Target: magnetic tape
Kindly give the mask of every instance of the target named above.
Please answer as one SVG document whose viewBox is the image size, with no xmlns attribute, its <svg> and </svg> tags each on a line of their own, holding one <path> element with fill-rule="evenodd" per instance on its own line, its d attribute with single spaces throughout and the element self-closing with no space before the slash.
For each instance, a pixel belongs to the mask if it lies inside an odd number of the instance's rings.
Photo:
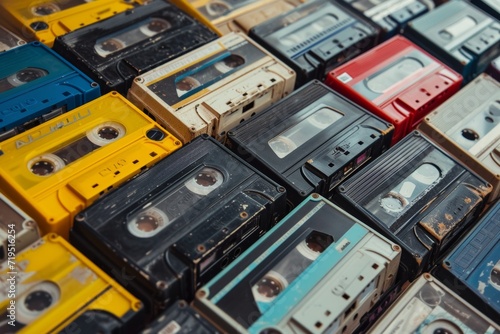
<svg viewBox="0 0 500 334">
<path fill-rule="evenodd" d="M 6 51 L 12 48 L 26 44 L 26 41 L 25 41 L 10 31 L 0 25 L 0 52 Z"/>
<path fill-rule="evenodd" d="M 168 61 L 197 48 L 218 37 L 217 34 L 193 19 L 172 4 L 164 1 L 154 1 L 148 4 L 123 13 L 118 14 L 109 19 L 78 30 L 57 38 L 54 44 L 54 49 L 99 83 L 103 92 L 115 90 L 125 96 L 135 77 Z"/>
<path fill-rule="evenodd" d="M 334 197 L 335 202 L 357 217 L 376 229 L 392 240 L 400 244 L 403 249 L 401 266 L 403 271 L 402 280 L 412 280 L 421 273 L 431 268 L 457 239 L 459 235 L 471 228 L 484 207 L 492 190 L 492 186 L 477 176 L 443 151 L 416 130 L 382 155 L 378 159 L 344 182 L 340 184 Z"/>
<path fill-rule="evenodd" d="M 223 331 L 234 333 L 323 333 L 326 329 L 330 333 L 352 332 L 362 317 L 379 298 L 381 294 L 389 289 L 394 283 L 401 255 L 399 246 L 382 237 L 342 210 L 317 194 L 313 194 L 304 201 L 218 276 L 199 290 L 193 303 L 194 307 Z"/>
<path fill-rule="evenodd" d="M 4 140 L 51 119 L 65 112 L 73 109 L 100 96 L 100 90 L 98 85 L 56 53 L 44 45 L 38 42 L 33 42 L 0 54 L 0 141 Z"/>
<path fill-rule="evenodd" d="M 465 1 L 451 1 L 438 7 L 432 11 L 408 23 L 404 33 L 407 37 L 455 70 L 463 76 L 465 84 L 472 80 L 478 75 L 483 72 L 492 60 L 500 55 L 500 22 L 494 18 Z"/>
<path fill-rule="evenodd" d="M 13 255 L 19 252 L 40 238 L 40 232 L 38 226 L 35 221 L 7 198 L 4 194 L 0 193 L 0 263 L 7 260 L 9 258 L 13 258 Z"/>
<path fill-rule="evenodd" d="M 457 333 L 496 334 L 500 333 L 500 327 L 489 319 L 451 290 L 444 284 L 426 272 L 409 287 L 369 331 L 374 334 L 405 333 Z"/>
<path fill-rule="evenodd" d="M 89 205 L 99 197 L 182 146 L 179 141 L 152 121 L 123 97 L 113 92 L 66 113 L 21 134 L 0 143 L 0 191 L 9 194 L 11 200 L 37 221 L 43 233 L 55 232 L 67 238 L 74 215 Z"/>
<path fill-rule="evenodd" d="M 493 186 L 493 191 L 490 197 L 491 202 L 500 196 L 500 83 L 486 74 L 482 74 L 463 88 L 455 95 L 426 117 L 420 125 L 419 130 L 426 134 L 430 139 L 460 160 L 471 169 L 480 175 Z"/>
<path fill-rule="evenodd" d="M 376 44 L 379 32 L 376 28 L 353 13 L 349 13 L 332 0 L 314 0 L 305 3 L 292 10 L 258 25 L 250 29 L 249 36 L 281 59 L 297 72 L 296 89 L 312 79 L 322 80 L 329 71 L 372 47 Z"/>
<path fill-rule="evenodd" d="M 87 333 L 137 333 L 144 316 L 144 308 L 140 301 L 124 289 L 62 238 L 50 232 L 37 242 L 16 255 L 15 261 L 7 261 L 0 264 L 0 303 L 2 311 L 1 333 L 60 333 L 78 332 Z"/>
<path fill-rule="evenodd" d="M 133 8 L 147 1 L 148 0 L 101 0 L 97 1 L 81 0 L 5 0 L 0 2 L 0 10 L 2 13 L 2 22 L 29 40 L 38 40 L 51 48 L 56 37 L 92 24 L 108 18 L 119 13 Z"/>
<path fill-rule="evenodd" d="M 500 320 L 500 242 L 500 203 L 498 200 L 482 217 L 475 228 L 462 239 L 461 243 L 451 250 L 441 265 L 437 265 L 433 274 L 445 284 L 486 315 L 492 319 Z"/>
<path fill-rule="evenodd" d="M 462 77 L 457 73 L 402 36 L 396 36 L 377 46 L 371 50 L 328 73 L 325 83 L 337 91 L 356 102 L 378 116 L 393 124 L 395 128 L 392 144 L 397 142 L 414 129 L 426 115 L 460 89 Z"/>
<path fill-rule="evenodd" d="M 295 72 L 244 35 L 231 33 L 185 55 L 152 70 L 136 78 L 128 94 L 129 100 L 186 143 L 202 134 L 209 134 L 222 141 L 227 131 L 243 121 L 260 112 L 292 91 L 295 83 Z"/>
<path fill-rule="evenodd" d="M 341 181 L 372 159 L 378 156 L 388 148 L 392 137 L 393 126 L 379 119 L 316 80 L 309 83 L 269 108 L 264 112 L 230 131 L 227 136 L 226 145 L 249 162 L 287 188 L 289 202 L 294 207 L 310 194 L 315 192 L 327 197 L 333 194 L 333 190 Z"/>
<path fill-rule="evenodd" d="M 71 241 L 94 261 L 108 271 L 146 304 L 151 315 L 155 314 L 178 299 L 192 300 L 195 290 L 210 279 L 267 231 L 285 214 L 286 206 L 285 189 L 271 181 L 239 159 L 211 137 L 203 135 L 155 166 L 82 212 L 76 217 L 74 226 L 70 234 Z"/>
</svg>

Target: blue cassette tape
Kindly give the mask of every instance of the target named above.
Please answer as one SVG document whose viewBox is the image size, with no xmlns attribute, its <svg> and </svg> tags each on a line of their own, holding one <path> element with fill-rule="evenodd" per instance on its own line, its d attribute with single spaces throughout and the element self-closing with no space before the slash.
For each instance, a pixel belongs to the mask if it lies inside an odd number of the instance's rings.
<svg viewBox="0 0 500 334">
<path fill-rule="evenodd" d="M 33 42 L 7 51 L 0 54 L 0 141 L 4 140 L 46 121 L 60 114 L 93 100 L 101 95 L 99 85 L 70 64 L 60 56 L 44 45 L 38 42 Z"/>
<path fill-rule="evenodd" d="M 443 262 L 442 266 L 436 267 L 434 275 L 458 293 L 466 300 L 486 315 L 492 319 L 500 320 L 500 204 L 498 200 L 482 218 L 476 227 L 461 241 L 459 245 L 450 252 Z"/>
</svg>

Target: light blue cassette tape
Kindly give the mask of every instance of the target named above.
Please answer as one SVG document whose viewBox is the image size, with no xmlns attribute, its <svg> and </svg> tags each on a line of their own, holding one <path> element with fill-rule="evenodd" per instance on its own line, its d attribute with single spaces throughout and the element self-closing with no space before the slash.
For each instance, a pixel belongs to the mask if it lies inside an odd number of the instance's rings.
<svg viewBox="0 0 500 334">
<path fill-rule="evenodd" d="M 56 116 L 88 102 L 100 96 L 100 89 L 98 85 L 56 53 L 44 45 L 38 42 L 34 42 L 9 50 L 0 54 L 0 141 L 22 132 Z"/>
</svg>

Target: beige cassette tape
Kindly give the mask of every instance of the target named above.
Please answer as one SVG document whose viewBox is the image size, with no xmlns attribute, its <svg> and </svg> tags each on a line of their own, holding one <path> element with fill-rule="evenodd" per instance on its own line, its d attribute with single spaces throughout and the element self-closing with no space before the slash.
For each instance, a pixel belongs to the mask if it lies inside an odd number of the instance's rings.
<svg viewBox="0 0 500 334">
<path fill-rule="evenodd" d="M 426 136 L 456 157 L 490 183 L 493 187 L 493 191 L 490 197 L 490 203 L 500 196 L 500 83 L 486 74 L 482 74 L 471 82 L 424 119 L 419 128 Z"/>
<path fill-rule="evenodd" d="M 165 64 L 136 78 L 128 94 L 128 99 L 138 107 L 171 132 L 185 144 L 201 134 L 208 134 L 219 140 L 224 140 L 226 132 L 245 120 L 258 113 L 290 93 L 294 87 L 296 75 L 294 71 L 246 36 L 239 33 L 231 33 L 181 57 Z"/>
</svg>

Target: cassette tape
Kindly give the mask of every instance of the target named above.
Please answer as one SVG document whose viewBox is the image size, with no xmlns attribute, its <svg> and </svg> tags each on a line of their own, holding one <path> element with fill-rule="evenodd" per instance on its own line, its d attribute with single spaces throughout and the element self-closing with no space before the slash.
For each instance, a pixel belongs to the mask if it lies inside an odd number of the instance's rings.
<svg viewBox="0 0 500 334">
<path fill-rule="evenodd" d="M 100 96 L 100 89 L 97 83 L 93 81 L 56 53 L 39 42 L 33 42 L 0 54 L 0 141 L 4 140 L 88 102 Z"/>
<path fill-rule="evenodd" d="M 1 263 L 9 258 L 13 258 L 13 256 L 8 256 L 19 252 L 40 238 L 40 232 L 38 226 L 35 221 L 20 209 L 5 196 L 4 194 L 0 193 L 0 263 Z"/>
<path fill-rule="evenodd" d="M 237 257 L 286 214 L 286 193 L 285 189 L 250 167 L 209 136 L 203 135 L 152 168 L 101 200 L 77 216 L 70 237 L 71 241 L 97 264 L 109 272 L 123 285 L 144 301 L 150 314 L 155 314 L 178 299 L 193 300 L 196 289 L 212 278 Z"/>
<path fill-rule="evenodd" d="M 496 0 L 471 0 L 471 4 L 472 3 L 483 10 L 484 11 L 492 16 L 493 16 L 498 20 L 500 20 L 500 3 Z"/>
<path fill-rule="evenodd" d="M 0 263 L 0 303 L 2 311 L 0 329 L 1 333 L 104 333 L 136 333 L 141 327 L 144 316 L 144 308 L 141 302 L 118 284 L 61 237 L 53 233 L 49 233 L 22 252 L 18 253 L 15 260 Z"/>
<path fill-rule="evenodd" d="M 414 129 L 426 115 L 460 89 L 462 77 L 457 73 L 402 36 L 396 36 L 358 57 L 328 73 L 325 83 L 337 91 L 366 108 L 376 115 L 395 125 L 395 130 L 392 143 L 394 144 Z"/>
<path fill-rule="evenodd" d="M 403 272 L 402 279 L 411 281 L 438 261 L 461 234 L 470 229 L 476 223 L 476 219 L 482 211 L 493 187 L 440 149 L 418 131 L 414 131 L 382 155 L 378 159 L 344 182 L 340 184 L 333 198 L 340 206 L 403 247 L 401 266 Z"/>
<path fill-rule="evenodd" d="M 0 144 L 0 192 L 9 194 L 10 199 L 37 222 L 43 233 L 52 232 L 67 237 L 74 216 L 98 198 L 182 146 L 178 140 L 145 115 L 118 93 L 112 92 L 23 133 L 8 139 Z"/>
<path fill-rule="evenodd" d="M 166 334 L 172 333 L 179 334 L 221 334 L 209 321 L 200 316 L 198 312 L 188 305 L 186 301 L 180 300 L 170 307 L 149 325 L 141 334 L 157 334 L 155 333 Z"/>
<path fill-rule="evenodd" d="M 81 70 L 99 83 L 103 92 L 114 90 L 125 96 L 135 77 L 179 56 L 197 48 L 218 37 L 216 33 L 192 18 L 170 3 L 163 1 L 154 1 L 146 5 L 138 7 L 133 10 L 118 14 L 111 18 L 67 34 L 56 39 L 53 49 L 70 61 Z"/>
<path fill-rule="evenodd" d="M 326 330 L 330 333 L 350 333 L 358 326 L 360 318 L 368 311 L 384 292 L 394 284 L 401 255 L 399 246 L 380 236 L 353 217 L 317 194 L 312 194 L 239 258 L 214 279 L 197 291 L 193 306 L 224 332 L 235 333 L 322 333 Z"/>
<path fill-rule="evenodd" d="M 25 36 L 27 40 L 38 40 L 51 48 L 56 37 L 105 19 L 124 11 L 129 10 L 140 4 L 147 2 L 147 0 L 102 0 L 96 1 L 90 0 L 5 0 L 0 2 L 0 10 L 2 13 L 2 23 L 10 27 L 13 31 L 18 32 L 21 36 Z"/>
<path fill-rule="evenodd" d="M 500 22 L 465 1 L 450 1 L 416 19 L 409 22 L 404 32 L 407 37 L 442 61 L 462 75 L 466 84 L 484 71 L 493 59 L 500 55 Z"/>
<path fill-rule="evenodd" d="M 295 89 L 314 79 L 322 80 L 329 71 L 371 48 L 376 44 L 379 33 L 378 29 L 360 17 L 343 9 L 334 0 L 314 0 L 305 3 L 292 10 L 258 25 L 250 29 L 249 36 L 277 56 L 298 73 Z"/>
<path fill-rule="evenodd" d="M 495 79 L 495 80 L 500 81 L 500 56 L 499 56 L 493 60 L 490 64 L 486 71 L 487 75 L 488 74 Z"/>
<path fill-rule="evenodd" d="M 255 117 L 230 131 L 225 144 L 243 158 L 287 188 L 288 199 L 292 207 L 297 205 L 309 195 L 315 192 L 327 197 L 333 194 L 333 190 L 340 182 L 359 168 L 386 150 L 389 146 L 394 128 L 391 124 L 386 123 L 327 87 L 316 80 L 309 83 Z"/>
<path fill-rule="evenodd" d="M 26 44 L 26 41 L 25 41 L 10 31 L 0 25 L 0 52 L 6 51 L 13 48 Z"/>
<path fill-rule="evenodd" d="M 231 33 L 136 78 L 128 94 L 129 100 L 186 143 L 202 134 L 208 134 L 223 142 L 227 131 L 276 102 L 293 91 L 295 80 L 295 72 L 244 35 Z"/>
<path fill-rule="evenodd" d="M 359 13 L 381 28 L 383 39 L 387 39 L 399 33 L 406 25 L 410 21 L 420 16 L 434 8 L 434 4 L 432 0 L 390 0 L 386 1 L 374 0 L 342 0 L 340 3 Z"/>
<path fill-rule="evenodd" d="M 500 333 L 500 326 L 489 319 L 451 290 L 444 284 L 426 272 L 416 280 L 370 330 L 370 333 L 384 334 L 395 333 L 433 333 L 496 334 Z"/>
<path fill-rule="evenodd" d="M 419 130 L 427 135 L 430 139 L 460 160 L 472 170 L 479 174 L 493 186 L 493 192 L 490 197 L 491 202 L 500 196 L 500 83 L 486 74 L 482 74 L 463 88 L 455 95 L 426 117 L 420 125 Z"/>
<path fill-rule="evenodd" d="M 433 274 L 445 284 L 486 315 L 492 319 L 500 320 L 500 242 L 500 201 L 490 207 L 488 212 L 482 216 L 476 227 L 448 254 L 441 265 L 436 266 Z"/>
</svg>

